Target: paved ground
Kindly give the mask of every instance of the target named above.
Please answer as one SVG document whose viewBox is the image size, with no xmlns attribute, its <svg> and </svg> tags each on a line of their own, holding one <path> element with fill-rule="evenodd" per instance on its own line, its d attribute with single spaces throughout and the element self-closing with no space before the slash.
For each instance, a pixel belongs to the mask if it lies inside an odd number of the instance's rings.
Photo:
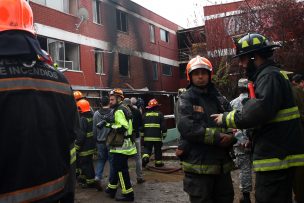
<svg viewBox="0 0 304 203">
<path fill-rule="evenodd" d="M 183 191 L 182 187 L 182 182 L 183 176 L 182 172 L 179 172 L 171 174 L 164 174 L 153 172 L 146 170 L 145 169 L 144 174 L 146 181 L 145 183 L 140 185 L 136 184 L 135 166 L 135 162 L 131 159 L 129 162 L 130 168 L 130 172 L 133 185 L 133 188 L 135 192 L 135 202 L 138 203 L 187 203 L 189 202 L 187 194 Z M 76 202 L 79 203 L 112 203 L 117 202 L 107 197 L 104 192 L 99 192 L 93 189 L 82 189 L 77 186 L 76 197 Z M 238 187 L 239 182 L 238 179 L 238 171 L 234 171 L 232 174 L 234 184 L 235 192 L 235 199 L 234 203 L 238 203 L 240 194 Z M 168 161 L 165 165 L 175 166 L 179 166 L 179 161 Z M 105 189 L 105 187 L 107 182 L 102 182 Z M 108 172 L 108 168 L 106 168 L 104 172 Z M 253 203 L 254 201 L 253 197 L 252 199 Z"/>
</svg>

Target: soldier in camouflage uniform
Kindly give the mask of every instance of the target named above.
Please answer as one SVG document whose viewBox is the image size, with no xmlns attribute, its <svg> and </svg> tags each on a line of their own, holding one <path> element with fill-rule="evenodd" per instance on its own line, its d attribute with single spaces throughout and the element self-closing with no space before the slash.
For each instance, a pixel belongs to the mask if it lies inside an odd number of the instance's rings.
<svg viewBox="0 0 304 203">
<path fill-rule="evenodd" d="M 234 152 L 236 157 L 235 162 L 236 166 L 240 169 L 239 179 L 240 177 L 240 187 L 242 194 L 243 192 L 243 197 L 240 198 L 240 203 L 250 203 L 250 193 L 252 190 L 252 167 L 250 150 L 249 141 L 249 130 L 242 130 L 238 129 L 235 135 L 238 141 L 237 142 L 234 146 Z M 241 110 L 243 106 L 243 102 L 245 102 L 248 97 L 248 93 L 247 88 L 248 80 L 246 79 L 240 79 L 238 82 L 238 86 L 240 93 L 240 95 L 230 103 L 233 109 L 240 110 Z"/>
</svg>

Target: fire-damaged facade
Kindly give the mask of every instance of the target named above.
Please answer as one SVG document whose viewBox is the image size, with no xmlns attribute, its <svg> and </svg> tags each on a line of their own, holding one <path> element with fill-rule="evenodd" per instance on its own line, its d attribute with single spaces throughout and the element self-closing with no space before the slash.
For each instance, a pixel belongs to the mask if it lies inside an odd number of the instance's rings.
<svg viewBox="0 0 304 203">
<path fill-rule="evenodd" d="M 49 52 L 53 59 L 60 67 L 69 69 L 64 73 L 75 89 L 98 89 L 118 87 L 132 89 L 147 89 L 153 91 L 165 91 L 176 92 L 180 85 L 177 36 L 176 31 L 181 28 L 177 25 L 129 0 L 31 0 L 30 3 L 34 13 L 34 20 L 39 40 L 42 48 Z"/>
<path fill-rule="evenodd" d="M 162 104 L 161 111 L 166 115 L 172 115 L 177 92 L 180 87 L 185 87 L 186 79 L 180 75 L 179 65 L 177 31 L 182 28 L 176 24 L 129 0 L 29 0 L 34 13 L 34 21 L 41 47 L 48 52 L 59 66 L 68 70 L 63 73 L 72 85 L 73 90 L 80 90 L 90 102 L 95 110 L 99 105 L 101 95 L 106 94 L 114 87 L 123 88 L 127 98 L 133 96 L 142 98 L 146 105 L 150 99 L 155 98 Z M 172 118 L 167 120 L 168 128 L 176 127 Z"/>
</svg>

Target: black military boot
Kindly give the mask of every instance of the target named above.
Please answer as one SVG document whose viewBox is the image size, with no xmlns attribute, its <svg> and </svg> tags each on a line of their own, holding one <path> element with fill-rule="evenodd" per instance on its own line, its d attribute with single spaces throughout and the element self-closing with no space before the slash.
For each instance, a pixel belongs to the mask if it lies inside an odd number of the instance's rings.
<svg viewBox="0 0 304 203">
<path fill-rule="evenodd" d="M 246 192 L 243 192 L 243 197 L 241 197 L 240 202 L 241 203 L 251 203 L 250 197 L 250 193 Z"/>
<path fill-rule="evenodd" d="M 127 195 L 122 195 L 121 197 L 117 197 L 116 200 L 117 201 L 122 201 L 127 202 L 134 201 L 134 193 L 133 192 Z"/>
</svg>

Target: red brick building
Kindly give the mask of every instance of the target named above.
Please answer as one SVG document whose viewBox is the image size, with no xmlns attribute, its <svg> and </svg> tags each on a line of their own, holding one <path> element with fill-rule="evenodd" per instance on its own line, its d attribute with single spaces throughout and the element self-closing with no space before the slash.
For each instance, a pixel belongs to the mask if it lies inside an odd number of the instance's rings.
<svg viewBox="0 0 304 203">
<path fill-rule="evenodd" d="M 234 51 L 233 48 L 233 44 L 232 37 L 237 34 L 240 34 L 236 17 L 241 13 L 240 8 L 245 1 L 238 1 L 236 2 L 207 6 L 204 7 L 205 29 L 208 54 L 211 57 L 220 57 L 229 55 L 233 55 Z"/>
<path fill-rule="evenodd" d="M 167 91 L 176 92 L 180 83 L 178 53 L 178 46 L 176 32 L 179 28 L 179 26 L 129 0 L 31 0 L 30 3 L 34 13 L 34 20 L 41 46 L 51 54 L 54 60 L 61 66 L 69 69 L 64 73 L 75 89 L 100 89 L 117 87 L 126 88 L 132 87 L 136 89 L 147 88 L 154 91 Z M 86 10 L 88 19 L 84 18 L 81 23 L 81 15 L 85 17 Z"/>
</svg>

